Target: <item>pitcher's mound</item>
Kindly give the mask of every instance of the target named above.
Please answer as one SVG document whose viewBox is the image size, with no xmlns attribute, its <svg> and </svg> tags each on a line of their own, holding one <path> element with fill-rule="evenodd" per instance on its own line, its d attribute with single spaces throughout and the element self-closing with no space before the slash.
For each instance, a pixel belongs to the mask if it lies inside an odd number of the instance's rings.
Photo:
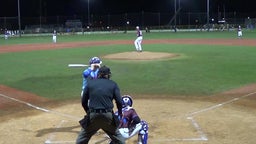
<svg viewBox="0 0 256 144">
<path fill-rule="evenodd" d="M 150 60 L 161 59 L 165 59 L 172 58 L 178 56 L 178 54 L 169 53 L 159 52 L 146 52 L 148 51 L 138 52 L 134 51 L 132 52 L 128 52 L 118 53 L 107 55 L 104 56 L 105 59 L 109 59 L 124 60 Z"/>
</svg>

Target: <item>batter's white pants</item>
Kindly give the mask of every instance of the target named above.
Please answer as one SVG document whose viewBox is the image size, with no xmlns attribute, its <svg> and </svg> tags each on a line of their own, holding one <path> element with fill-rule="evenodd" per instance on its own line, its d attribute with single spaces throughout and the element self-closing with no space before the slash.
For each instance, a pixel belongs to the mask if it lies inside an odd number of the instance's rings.
<svg viewBox="0 0 256 144">
<path fill-rule="evenodd" d="M 142 46 L 141 45 L 143 38 L 141 35 L 139 38 L 138 36 L 134 42 L 135 47 L 137 51 L 142 51 Z"/>
</svg>

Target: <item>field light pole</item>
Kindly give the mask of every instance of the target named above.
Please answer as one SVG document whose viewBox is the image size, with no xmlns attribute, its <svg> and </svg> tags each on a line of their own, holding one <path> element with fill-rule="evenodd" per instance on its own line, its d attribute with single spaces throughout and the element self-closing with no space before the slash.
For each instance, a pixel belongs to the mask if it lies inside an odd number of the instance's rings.
<svg viewBox="0 0 256 144">
<path fill-rule="evenodd" d="M 21 37 L 21 26 L 20 13 L 20 0 L 18 0 L 18 19 L 19 33 L 19 37 Z"/>
<path fill-rule="evenodd" d="M 207 28 L 209 32 L 209 0 L 207 0 Z"/>
<path fill-rule="evenodd" d="M 41 32 L 42 20 L 42 0 L 40 0 L 39 3 L 39 9 L 40 13 L 39 11 L 40 15 L 39 20 L 40 26 L 40 30 Z"/>
<path fill-rule="evenodd" d="M 88 0 L 88 8 L 87 6 L 88 10 L 88 27 L 90 24 L 90 5 L 89 7 L 90 3 L 90 0 Z"/>
<path fill-rule="evenodd" d="M 181 9 L 180 6 L 180 0 L 178 1 L 178 5 L 179 11 Z M 181 24 L 180 17 L 180 13 L 178 19 L 179 17 L 179 26 Z"/>
<path fill-rule="evenodd" d="M 174 1 L 174 5 L 175 17 L 174 22 L 175 28 L 176 30 L 176 23 L 177 25 L 176 20 L 177 16 L 176 18 L 177 9 L 176 4 L 176 0 Z"/>
</svg>

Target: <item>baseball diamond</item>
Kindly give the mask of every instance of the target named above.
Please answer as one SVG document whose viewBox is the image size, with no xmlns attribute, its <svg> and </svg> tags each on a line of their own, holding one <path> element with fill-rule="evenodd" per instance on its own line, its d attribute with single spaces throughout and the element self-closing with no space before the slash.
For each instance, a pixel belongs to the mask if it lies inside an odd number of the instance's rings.
<svg viewBox="0 0 256 144">
<path fill-rule="evenodd" d="M 256 84 L 252 84 L 242 87 L 233 89 L 205 97 L 195 96 L 187 97 L 156 95 L 139 94 L 134 97 L 134 106 L 143 119 L 147 120 L 149 127 L 149 134 L 148 143 L 167 144 L 167 143 L 184 144 L 192 143 L 209 144 L 223 143 L 232 144 L 251 144 L 255 142 L 256 125 L 255 124 L 256 118 L 255 114 Z M 0 127 L 1 131 L 0 138 L 1 140 L 0 144 L 29 143 L 61 144 L 66 143 L 74 143 L 80 128 L 78 121 L 84 113 L 81 107 L 79 96 L 74 100 L 56 101 L 52 100 L 27 92 L 9 87 L 4 85 L 0 85 L 0 112 L 1 118 Z M 41 50 L 69 48 L 73 48 L 81 46 L 86 47 L 94 45 L 119 44 L 129 44 L 131 41 L 121 40 L 112 40 L 114 41 L 92 42 L 73 42 L 50 44 L 29 44 L 5 46 L 0 46 L 0 54 L 19 52 L 25 52 Z M 142 44 L 155 44 L 159 43 L 172 44 L 185 44 L 212 45 L 237 45 L 256 46 L 255 40 L 249 39 L 225 39 L 216 41 L 212 39 L 183 39 L 149 40 L 145 39 Z M 91 144 L 98 143 L 107 144 L 109 140 L 103 132 L 99 131 L 96 135 L 92 137 Z M 141 53 L 146 61 L 150 60 L 151 55 L 160 54 L 156 52 L 147 52 L 146 47 Z M 113 55 L 104 55 L 108 59 L 119 59 L 118 53 Z M 135 143 L 137 138 L 132 138 L 127 141 L 128 144 Z M 135 53 L 127 52 L 131 55 L 130 59 L 126 58 L 122 60 L 133 60 Z M 169 55 L 176 57 L 180 56 L 174 53 Z"/>
</svg>

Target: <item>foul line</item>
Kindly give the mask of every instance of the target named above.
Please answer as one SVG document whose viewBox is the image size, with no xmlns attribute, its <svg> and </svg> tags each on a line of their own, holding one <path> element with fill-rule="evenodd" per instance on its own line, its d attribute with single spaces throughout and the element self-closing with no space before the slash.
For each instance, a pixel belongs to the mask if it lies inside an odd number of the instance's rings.
<svg viewBox="0 0 256 144">
<path fill-rule="evenodd" d="M 53 114 L 64 117 L 77 121 L 81 119 L 81 118 L 73 116 L 74 115 L 71 115 L 59 112 L 46 109 L 32 104 L 18 99 L 7 96 L 3 94 L 0 94 L 0 96 L 4 97 L 4 98 L 12 100 L 17 102 L 20 103 L 24 104 L 30 107 L 44 112 Z"/>
</svg>

